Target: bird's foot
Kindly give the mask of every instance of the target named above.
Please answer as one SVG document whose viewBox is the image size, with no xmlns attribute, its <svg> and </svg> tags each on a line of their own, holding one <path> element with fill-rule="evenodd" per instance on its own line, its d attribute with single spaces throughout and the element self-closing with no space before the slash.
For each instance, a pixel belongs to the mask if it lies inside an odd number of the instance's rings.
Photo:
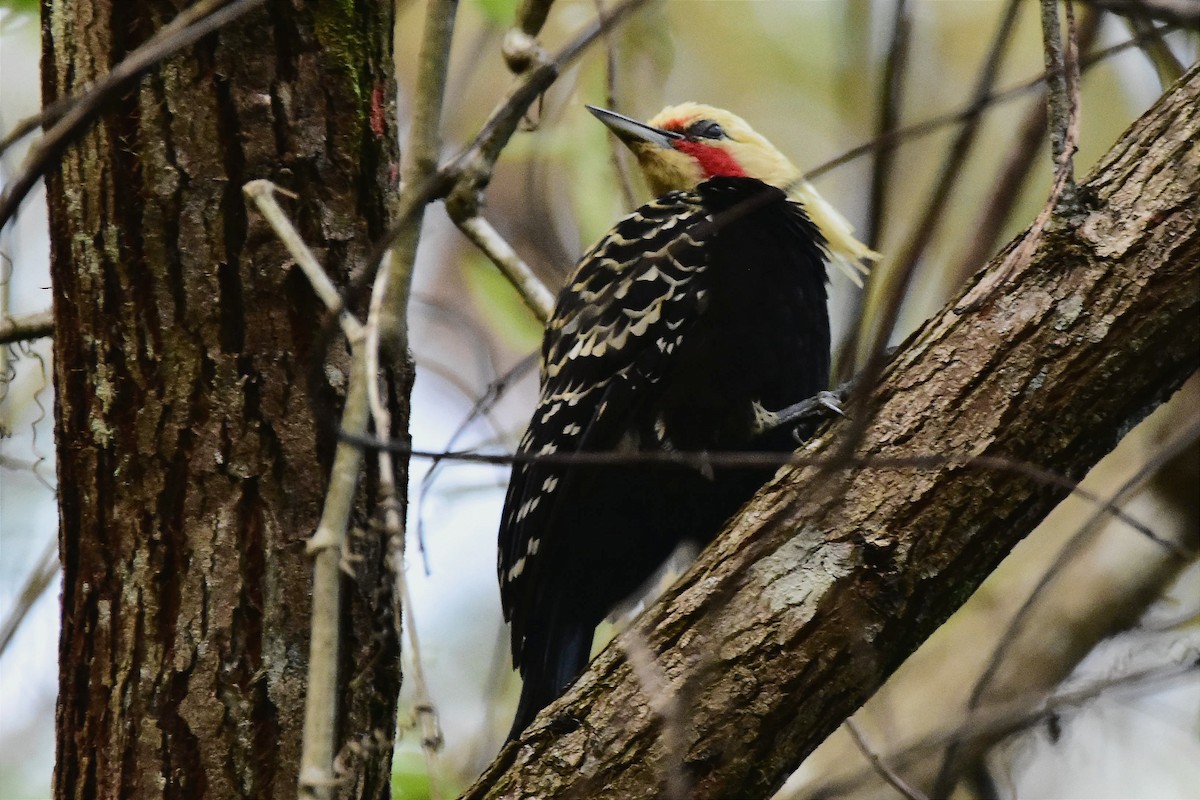
<svg viewBox="0 0 1200 800">
<path fill-rule="evenodd" d="M 853 385 L 851 381 L 831 391 L 822 391 L 813 396 L 802 401 L 774 412 L 756 408 L 754 428 L 756 436 L 761 436 L 788 426 L 793 427 L 793 436 L 798 443 L 804 441 L 810 436 L 818 424 L 833 417 L 847 417 L 843 407 Z"/>
</svg>

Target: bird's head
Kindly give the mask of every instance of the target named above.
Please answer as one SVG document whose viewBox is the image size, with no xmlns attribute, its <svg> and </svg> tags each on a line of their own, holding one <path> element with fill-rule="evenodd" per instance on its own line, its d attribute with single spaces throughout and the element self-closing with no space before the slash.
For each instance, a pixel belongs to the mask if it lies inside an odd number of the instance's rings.
<svg viewBox="0 0 1200 800">
<path fill-rule="evenodd" d="M 635 154 L 651 191 L 657 196 L 673 190 L 691 190 L 708 178 L 747 176 L 783 188 L 802 177 L 800 172 L 767 140 L 735 114 L 710 106 L 690 102 L 668 107 L 645 124 L 613 112 L 589 106 L 589 110 L 610 128 Z"/>
<path fill-rule="evenodd" d="M 657 196 L 676 190 L 692 190 L 701 182 L 714 177 L 751 177 L 780 188 L 801 204 L 827 240 L 831 261 L 859 286 L 868 270 L 862 262 L 878 260 L 878 254 L 854 238 L 853 229 L 845 218 L 821 197 L 798 169 L 784 155 L 740 117 L 728 111 L 699 103 L 688 102 L 665 108 L 646 123 L 600 108 L 587 106 L 636 156 L 649 188 Z"/>
</svg>

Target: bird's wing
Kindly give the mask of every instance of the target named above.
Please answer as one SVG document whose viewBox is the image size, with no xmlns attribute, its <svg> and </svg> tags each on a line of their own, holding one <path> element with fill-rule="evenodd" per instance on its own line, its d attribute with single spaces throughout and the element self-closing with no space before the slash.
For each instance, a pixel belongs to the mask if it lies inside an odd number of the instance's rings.
<svg viewBox="0 0 1200 800">
<path fill-rule="evenodd" d="M 542 455 L 638 448 L 648 443 L 629 442 L 631 405 L 642 401 L 664 374 L 670 360 L 705 303 L 705 256 L 703 223 L 712 220 L 694 193 L 671 193 L 651 202 L 617 224 L 583 259 L 561 295 L 544 340 L 540 401 L 518 450 L 523 454 Z M 538 601 L 529 590 L 548 555 L 544 536 L 555 536 L 555 523 L 575 471 L 568 463 L 536 462 L 515 464 L 500 525 L 498 566 L 504 615 L 513 621 L 514 657 L 519 660 L 528 608 Z"/>
</svg>

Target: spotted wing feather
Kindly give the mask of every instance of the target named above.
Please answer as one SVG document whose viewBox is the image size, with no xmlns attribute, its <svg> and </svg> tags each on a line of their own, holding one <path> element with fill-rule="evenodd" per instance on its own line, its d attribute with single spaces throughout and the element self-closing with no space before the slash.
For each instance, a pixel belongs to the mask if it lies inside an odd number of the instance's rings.
<svg viewBox="0 0 1200 800">
<path fill-rule="evenodd" d="M 667 365 L 705 301 L 703 242 L 691 234 L 711 219 L 694 193 L 670 193 L 625 218 L 584 256 L 561 295 L 544 340 L 540 401 L 519 447 L 519 453 L 545 455 L 617 449 L 634 434 L 628 427 L 628 402 L 661 379 Z M 555 520 L 575 471 L 569 464 L 538 462 L 515 466 L 501 520 L 498 564 L 502 604 L 506 618 L 511 619 L 514 659 L 519 666 L 529 609 L 539 601 L 537 572 L 547 560 L 545 536 L 555 534 Z"/>
</svg>

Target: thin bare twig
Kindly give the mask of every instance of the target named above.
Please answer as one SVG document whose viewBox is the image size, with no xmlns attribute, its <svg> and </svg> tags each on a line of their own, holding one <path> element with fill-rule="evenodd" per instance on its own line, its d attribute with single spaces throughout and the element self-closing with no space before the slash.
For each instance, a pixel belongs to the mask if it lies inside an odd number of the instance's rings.
<svg viewBox="0 0 1200 800">
<path fill-rule="evenodd" d="M 411 294 L 416 253 L 422 228 L 417 220 L 402 228 L 384 266 L 376 275 L 369 307 L 363 351 L 353 356 L 361 359 L 367 376 L 366 399 L 377 439 L 385 440 L 393 434 L 392 418 L 379 390 L 382 377 L 380 357 L 381 347 L 394 346 L 397 354 L 406 354 L 408 331 L 407 310 Z M 422 36 L 412 122 L 402 176 L 401 203 L 416 193 L 436 174 L 441 140 L 440 131 L 450 56 L 458 5 L 457 0 L 434 0 L 428 4 Z M 379 510 L 383 518 L 394 585 L 397 637 L 408 631 L 413 679 L 417 694 L 416 715 L 422 731 L 421 744 L 426 763 L 431 797 L 440 798 L 438 756 L 443 740 L 436 708 L 429 695 L 405 572 L 404 552 L 405 530 L 393 453 L 377 449 Z M 404 610 L 409 615 L 408 626 L 403 625 Z"/>
<path fill-rule="evenodd" d="M 13 272 L 11 259 L 7 256 L 8 240 L 11 231 L 0 229 L 0 327 L 10 318 L 11 302 L 11 280 Z M 7 398 L 10 385 L 15 376 L 15 371 L 11 365 L 9 349 L 5 344 L 0 344 L 0 403 Z M 17 341 L 26 341 L 19 338 Z"/>
<path fill-rule="evenodd" d="M 495 378 L 497 371 L 490 352 L 490 341 L 478 321 L 468 314 L 450 307 L 434 298 L 415 291 L 412 298 L 416 307 L 428 310 L 438 322 L 456 332 L 472 339 L 468 347 L 479 356 L 479 365 L 490 378 L 482 396 L 471 381 L 457 369 L 462 363 L 450 364 L 436 359 L 424 360 L 419 349 L 412 354 L 418 371 L 423 369 L 441 377 L 464 397 L 471 400 L 471 409 L 452 434 L 445 447 L 450 450 L 473 421 L 482 416 L 495 432 L 500 429 L 491 417 L 492 405 L 497 398 L 491 394 L 498 383 L 502 392 L 506 378 Z M 415 500 L 416 542 L 425 574 L 432 574 L 426 547 L 424 508 L 429 494 L 440 473 L 440 465 L 435 460 L 425 472 Z"/>
<path fill-rule="evenodd" d="M 1073 158 L 1078 137 L 1078 100 L 1077 59 L 1073 52 L 1075 44 L 1075 26 L 1072 0 L 1064 0 L 1068 31 L 1065 48 L 1063 43 L 1057 0 L 1040 0 L 1046 74 L 1047 78 L 1051 150 L 1056 169 L 1065 175 L 1062 201 L 1070 203 L 1075 189 Z"/>
<path fill-rule="evenodd" d="M 1155 69 L 1161 87 L 1164 91 L 1184 74 L 1185 67 L 1174 54 L 1162 35 L 1149 19 L 1137 16 L 1126 17 L 1126 23 L 1132 34 L 1144 40 L 1139 47 Z"/>
<path fill-rule="evenodd" d="M 1154 20 L 1168 22 L 1183 26 L 1200 26 L 1200 4 L 1193 0 L 1084 0 L 1093 6 L 1131 19 Z"/>
<path fill-rule="evenodd" d="M 0 315 L 0 346 L 20 341 L 28 341 L 53 336 L 53 315 L 51 310 L 11 317 Z"/>
<path fill-rule="evenodd" d="M 851 717 L 846 719 L 845 723 L 847 730 L 861 752 L 880 776 L 901 795 L 909 800 L 929 800 L 925 794 L 904 780 L 889 764 L 870 743 L 855 719 Z"/>
<path fill-rule="evenodd" d="M 902 107 L 907 66 L 910 49 L 911 15 L 908 0 L 898 0 L 895 5 L 891 37 L 880 90 L 879 109 L 876 131 L 877 138 L 885 139 L 897 129 Z M 883 235 L 888 196 L 888 187 L 891 180 L 895 153 L 898 142 L 891 140 L 874 152 L 868 207 L 864 233 L 866 245 L 877 251 Z"/>
<path fill-rule="evenodd" d="M 1077 189 L 1074 178 L 1073 157 L 1078 145 L 1079 131 L 1079 63 L 1077 51 L 1077 35 L 1072 0 L 1065 3 L 1068 34 L 1065 50 L 1061 41 L 1056 0 L 1042 0 L 1042 18 L 1048 77 L 1048 118 L 1051 126 L 1050 137 L 1055 166 L 1055 179 L 1050 196 L 1020 244 L 1009 253 L 1002 264 L 977 284 L 955 309 L 955 313 L 962 314 L 978 310 L 990 300 L 1013 272 L 1024 266 L 1032 255 L 1047 225 L 1055 214 L 1067 213 L 1077 205 Z"/>
<path fill-rule="evenodd" d="M 82 100 L 84 96 L 96 92 L 111 92 L 117 82 L 127 79 L 129 71 L 147 68 L 157 62 L 139 64 L 139 59 L 162 59 L 157 48 L 175 35 L 227 4 L 231 0 L 200 0 L 184 9 L 168 23 L 161 28 L 144 44 L 128 56 L 108 75 L 87 87 L 84 91 L 60 98 L 46 106 L 39 112 L 17 122 L 9 132 L 0 139 L 0 154 L 6 151 L 14 144 L 41 127 L 55 124 L 66 111 Z"/>
<path fill-rule="evenodd" d="M 605 24 L 605 11 L 604 0 L 594 0 L 597 16 L 601 23 L 605 48 L 605 107 L 613 111 L 621 111 L 617 100 L 617 73 L 618 67 L 616 42 Z M 609 155 L 622 197 L 624 211 L 630 211 L 638 206 L 625 159 L 628 151 L 613 135 L 606 135 L 609 145 Z"/>
<path fill-rule="evenodd" d="M 485 218 L 477 214 L 461 220 L 452 210 L 451 217 L 466 237 L 476 245 L 501 271 L 509 280 L 527 306 L 541 323 L 546 323 L 554 311 L 555 297 L 520 257 L 513 248 Z M 448 206 L 449 211 L 459 206 Z"/>
<path fill-rule="evenodd" d="M 612 9 L 603 23 L 598 21 L 587 27 L 552 58 L 543 60 L 524 72 L 492 113 L 471 142 L 443 165 L 426 181 L 405 194 L 398 207 L 395 221 L 387 233 L 375 244 L 366 262 L 372 270 L 381 262 L 383 256 L 422 208 L 430 202 L 445 198 L 453 191 L 464 195 L 481 191 L 486 184 L 495 161 L 516 130 L 521 119 L 532 104 L 556 79 L 561 70 L 573 63 L 604 31 L 618 24 L 628 15 L 645 4 L 649 0 L 624 0 Z M 477 198 L 468 198 L 466 202 L 478 202 Z"/>
<path fill-rule="evenodd" d="M 330 312 L 337 314 L 344 334 L 349 341 L 361 336 L 362 324 L 344 308 L 340 294 L 330 278 L 277 202 L 273 193 L 280 192 L 294 199 L 295 195 L 263 178 L 246 183 L 243 187 L 243 192 L 258 208 L 310 283 L 317 296 Z"/>
<path fill-rule="evenodd" d="M 968 703 L 969 708 L 977 707 L 1013 642 L 1015 633 L 1021 628 L 1038 599 L 1076 553 L 1101 530 L 1101 524 L 1108 518 L 1104 510 L 1095 510 L 1068 543 L 1028 596 L 1009 625 L 995 650 L 987 668 L 978 680 Z M 1109 498 L 1108 505 L 1119 508 L 1173 459 L 1200 441 L 1200 420 L 1195 420 L 1172 441 L 1161 448 Z M 1182 558 L 1195 557 L 1195 553 L 1180 553 Z"/>
<path fill-rule="evenodd" d="M 649 464 L 683 465 L 703 471 L 715 468 L 754 468 L 792 466 L 817 466 L 831 471 L 842 469 L 922 469 L 947 467 L 988 469 L 1022 475 L 1068 492 L 1120 519 L 1157 545 L 1174 554 L 1188 556 L 1180 546 L 1159 536 L 1148 526 L 1125 512 L 1117 505 L 1081 486 L 1075 481 L 1034 464 L 996 456 L 951 456 L 938 454 L 884 457 L 811 456 L 801 452 L 788 453 L 759 451 L 588 451 L 549 453 L 485 453 L 470 451 L 430 451 L 414 448 L 407 442 L 393 440 L 383 443 L 372 437 L 367 437 L 342 430 L 338 438 L 369 449 L 381 447 L 416 458 L 496 465 L 508 465 L 534 462 L 575 466 Z"/>
<path fill-rule="evenodd" d="M 1154 667 L 1097 681 L 1077 690 L 1063 691 L 1047 697 L 1040 692 L 1014 698 L 1008 701 L 976 710 L 961 722 L 924 737 L 919 741 L 885 755 L 887 762 L 899 768 L 907 767 L 930 752 L 955 744 L 985 737 L 991 739 L 1026 728 L 1067 708 L 1079 706 L 1112 691 L 1148 687 L 1180 679 L 1196 672 L 1200 664 L 1187 664 Z M 875 778 L 877 773 L 873 766 L 868 766 L 853 776 L 812 786 L 802 787 L 803 797 L 845 797 Z"/>
<path fill-rule="evenodd" d="M 505 36 L 501 51 L 511 72 L 520 75 L 544 57 L 544 52 L 537 40 L 554 0 L 522 0 L 515 16 L 514 25 Z"/>
<path fill-rule="evenodd" d="M 607 16 L 599 16 L 594 26 L 579 36 L 552 60 L 539 50 L 532 57 L 537 66 L 526 66 L 518 83 L 488 121 L 473 144 L 426 181 L 430 185 L 443 181 L 451 186 L 444 199 L 448 214 L 465 235 L 483 251 L 509 278 L 524 300 L 542 322 L 548 320 L 553 310 L 554 297 L 497 231 L 480 216 L 481 193 L 489 181 L 496 158 L 516 128 L 516 124 L 534 100 L 556 77 L 560 69 L 578 56 L 584 48 L 628 13 L 647 0 L 627 0 Z"/>
<path fill-rule="evenodd" d="M 490 116 L 472 145 L 455 157 L 448 166 L 454 181 L 453 187 L 448 193 L 447 203 L 452 202 L 456 196 L 462 197 L 462 202 L 477 202 L 477 195 L 487 184 L 496 160 L 533 102 L 555 81 L 560 71 L 570 64 L 605 31 L 616 25 L 629 13 L 644 4 L 648 0 L 623 0 L 603 19 L 599 19 L 578 35 L 552 58 L 541 56 L 522 75 L 507 97 Z M 448 169 L 443 168 L 438 175 L 444 175 Z"/>
<path fill-rule="evenodd" d="M 16 604 L 6 620 L 0 626 L 0 656 L 3 655 L 16 632 L 36 602 L 49 587 L 59 572 L 58 549 L 57 539 L 50 539 L 43 553 L 27 576 L 17 596 Z"/>
<path fill-rule="evenodd" d="M 873 250 L 879 251 L 882 240 L 895 153 L 900 143 L 899 139 L 892 138 L 898 127 L 910 46 L 911 17 L 908 0 L 897 0 L 893 12 L 891 35 L 880 88 L 878 116 L 875 134 L 876 141 L 884 142 L 874 151 L 863 241 Z M 840 380 L 847 380 L 853 376 L 856 364 L 856 353 L 862 326 L 853 329 L 839 348 L 835 361 Z M 855 292 L 850 295 L 850 305 L 845 310 L 847 319 L 861 319 L 866 292 Z"/>
<path fill-rule="evenodd" d="M 678 694 L 673 690 L 650 648 L 637 634 L 636 629 L 631 627 L 626 635 L 619 640 L 651 710 L 661 721 L 660 734 L 665 754 L 665 784 L 663 796 L 669 800 L 684 800 L 690 796 L 690 782 L 684 767 L 684 757 L 687 751 L 685 718 Z"/>
<path fill-rule="evenodd" d="M 337 781 L 334 768 L 339 694 L 338 672 L 341 632 L 341 567 L 363 454 L 362 449 L 346 442 L 338 442 L 319 523 L 306 548 L 314 557 L 310 645 L 298 793 L 300 800 L 328 800 Z M 276 187 L 268 181 L 260 180 L 245 184 L 242 191 L 257 205 L 269 224 L 292 255 L 326 307 L 338 315 L 352 351 L 350 375 L 341 425 L 362 434 L 367 430 L 367 375 L 364 358 L 359 357 L 363 341 L 363 325 L 344 308 L 337 290 L 273 197 Z"/>
<path fill-rule="evenodd" d="M 1093 512 L 1066 544 L 1026 598 L 1004 630 L 984 670 L 977 680 L 967 701 L 968 711 L 979 708 L 996 679 L 1002 666 L 1006 664 L 1018 640 L 1038 602 L 1061 573 L 1103 529 L 1102 524 L 1107 518 L 1107 513 L 1099 510 Z M 1108 499 L 1109 506 L 1118 507 L 1126 502 L 1174 458 L 1200 441 L 1200 417 L 1160 449 L 1132 476 L 1121 485 Z M 946 752 L 935 788 L 936 795 L 947 795 L 968 754 L 964 754 L 960 746 L 953 746 Z M 1196 557 L 1196 552 L 1188 552 L 1181 544 L 1171 555 L 1182 563 Z"/>
<path fill-rule="evenodd" d="M 1031 106 L 1013 138 L 1013 143 L 1007 156 L 998 170 L 996 179 L 986 201 L 981 204 L 976 223 L 969 228 L 974 232 L 968 239 L 964 253 L 958 260 L 958 269 L 949 285 L 959 286 L 994 254 L 1001 232 L 1022 195 L 1022 191 L 1029 177 L 1042 140 L 1045 136 L 1048 115 L 1044 97 Z M 1086 8 L 1079 28 L 1079 47 L 1081 52 L 1090 52 L 1100 28 L 1102 14 Z"/>
<path fill-rule="evenodd" d="M 384 283 L 389 295 L 383 302 L 378 323 L 382 343 L 400 353 L 408 351 L 408 303 L 412 288 L 413 272 L 421 228 L 420 219 L 428 202 L 436 198 L 428 191 L 438 180 L 437 161 L 441 144 L 440 129 L 450 54 L 458 4 L 457 0 L 434 0 L 428 6 L 418 59 L 418 71 L 411 128 L 401 178 L 400 211 L 384 243 L 376 244 L 365 261 L 367 271 L 380 267 L 393 273 Z M 379 293 L 380 286 L 376 285 L 373 291 Z"/>
<path fill-rule="evenodd" d="M 389 558 L 399 602 L 393 606 L 396 616 L 394 624 L 398 636 L 407 629 L 410 646 L 410 660 L 416 699 L 415 712 L 422 732 L 421 743 L 426 762 L 430 797 L 435 800 L 441 797 L 438 781 L 437 755 L 443 744 L 443 738 L 436 709 L 428 689 L 416 626 L 414 608 L 408 588 L 404 558 L 404 543 L 405 531 L 392 453 L 380 448 L 376 453 L 378 464 L 378 506 L 383 518 L 384 530 L 388 543 Z M 393 427 L 390 413 L 380 393 L 380 337 L 379 324 L 385 299 L 389 294 L 387 282 L 392 273 L 390 269 L 380 270 L 373 293 L 365 333 L 365 346 L 362 353 L 366 373 L 370 378 L 367 383 L 367 399 L 376 436 L 385 440 Z M 401 616 L 401 608 L 407 616 L 407 626 Z"/>
<path fill-rule="evenodd" d="M 957 134 L 942 164 L 937 182 L 922 206 L 922 215 L 909 238 L 886 272 L 876 271 L 866 306 L 867 310 L 847 347 L 850 356 L 854 357 L 859 341 L 868 341 L 858 384 L 870 390 L 877 382 L 885 365 L 885 350 L 899 317 L 900 309 L 919 262 L 944 216 L 944 212 L 979 128 L 980 116 L 973 116 L 968 119 Z M 982 106 L 992 92 L 999 69 L 1016 23 L 1019 7 L 1019 0 L 1009 0 L 975 82 L 972 106 Z M 865 399 L 853 415 L 850 429 L 839 451 L 847 457 L 855 450 L 873 419 L 873 411 L 865 406 Z"/>
<path fill-rule="evenodd" d="M 30 448 L 36 459 L 29 467 L 35 479 L 51 492 L 56 492 L 56 486 L 42 474 L 42 466 L 48 461 L 38 444 L 39 424 L 49 416 L 41 394 L 52 385 L 44 356 L 29 340 L 18 340 L 7 345 L 0 345 L 0 402 L 7 398 L 10 384 L 16 375 L 16 369 L 12 359 L 28 358 L 38 362 L 37 372 L 40 382 L 30 396 L 38 411 L 37 416 L 29 422 Z M 0 307 L 8 302 L 5 297 L 7 284 L 0 282 Z"/>
<path fill-rule="evenodd" d="M 341 601 L 341 566 L 364 453 L 362 448 L 346 442 L 338 442 L 320 520 L 315 532 L 307 544 L 307 551 L 314 555 L 313 588 L 311 630 L 304 726 L 298 786 L 300 800 L 328 800 L 336 780 L 334 768 L 339 695 L 338 658 L 340 649 Z M 368 380 L 361 352 L 362 340 L 360 335 L 352 341 L 351 367 L 341 425 L 365 434 L 368 424 L 366 391 Z"/>
<path fill-rule="evenodd" d="M 202 4 L 204 11 L 216 10 L 201 17 L 192 9 L 186 10 L 188 25 L 170 24 L 127 57 L 91 90 L 81 95 L 60 110 L 57 120 L 41 140 L 30 150 L 24 166 L 0 198 L 0 228 L 7 224 L 29 192 L 49 167 L 100 111 L 105 101 L 152 67 L 184 48 L 262 5 L 266 0 L 233 0 L 224 6 L 216 0 L 210 0 Z"/>
<path fill-rule="evenodd" d="M 476 419 L 489 415 L 492 408 L 516 381 L 538 365 L 539 353 L 535 351 L 518 361 L 512 368 L 489 383 L 481 395 L 476 398 L 467 414 L 448 439 L 445 449 L 448 451 L 455 447 L 460 437 Z M 417 537 L 422 556 L 425 556 L 424 543 L 424 504 L 439 475 L 444 462 L 438 459 L 433 459 L 422 480 L 417 499 Z M 430 571 L 426 561 L 426 574 Z"/>
<path fill-rule="evenodd" d="M 405 573 L 404 565 L 397 567 L 397 581 L 401 594 L 400 601 L 409 616 L 406 627 L 411 653 L 410 662 L 413 666 L 414 693 L 417 699 L 414 709 L 421 732 L 421 746 L 426 758 L 429 782 L 429 796 L 434 800 L 442 795 L 437 785 L 436 755 L 442 748 L 444 741 L 437 710 L 432 702 L 424 670 L 418 633 L 413 612 L 414 606 Z"/>
<path fill-rule="evenodd" d="M 811 180 L 894 142 L 903 142 L 932 134 L 948 126 L 966 121 L 981 114 L 996 105 L 1019 97 L 1041 87 L 1045 82 L 1047 76 L 1043 73 L 1016 85 L 991 93 L 980 103 L 972 103 L 962 109 L 933 117 L 927 120 L 899 128 L 887 136 L 877 137 L 854 147 L 808 170 L 807 177 Z M 1081 70 L 1085 71 L 1113 56 L 1137 46 L 1146 41 L 1146 37 L 1138 36 L 1097 51 L 1079 63 Z M 1153 28 L 1153 35 L 1160 35 L 1176 29 L 1172 25 Z"/>
</svg>

